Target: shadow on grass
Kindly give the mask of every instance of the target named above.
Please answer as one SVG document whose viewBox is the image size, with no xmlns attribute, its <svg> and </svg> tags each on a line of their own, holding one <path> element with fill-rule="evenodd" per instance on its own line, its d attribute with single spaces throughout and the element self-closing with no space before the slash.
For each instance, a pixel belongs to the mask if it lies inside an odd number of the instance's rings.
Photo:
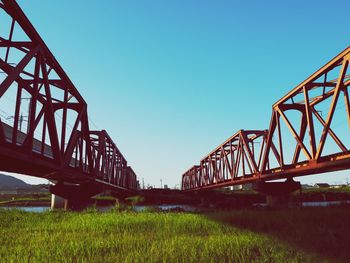
<svg viewBox="0 0 350 263">
<path fill-rule="evenodd" d="M 207 217 L 212 220 L 230 225 L 241 229 L 245 229 L 257 233 L 268 235 L 276 238 L 287 243 L 293 248 L 298 249 L 307 253 L 312 253 L 317 255 L 324 259 L 334 262 L 350 262 L 350 207 L 343 208 L 310 208 L 283 210 L 244 210 L 228 212 L 207 213 Z"/>
</svg>

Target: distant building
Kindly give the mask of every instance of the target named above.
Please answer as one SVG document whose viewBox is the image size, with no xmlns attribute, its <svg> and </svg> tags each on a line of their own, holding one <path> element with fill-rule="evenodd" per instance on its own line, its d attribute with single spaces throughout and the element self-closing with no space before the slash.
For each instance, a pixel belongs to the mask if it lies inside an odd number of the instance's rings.
<svg viewBox="0 0 350 263">
<path fill-rule="evenodd" d="M 313 186 L 308 184 L 303 184 L 301 185 L 302 189 L 309 189 L 313 188 Z"/>
<path fill-rule="evenodd" d="M 232 190 L 252 190 L 252 188 L 253 188 L 251 183 L 247 183 L 249 184 L 244 184 L 236 185 L 232 186 Z"/>
<path fill-rule="evenodd" d="M 17 195 L 18 194 L 17 190 L 0 190 L 0 195 Z"/>
<path fill-rule="evenodd" d="M 327 183 L 317 183 L 313 186 L 316 188 L 328 188 L 331 186 Z"/>
<path fill-rule="evenodd" d="M 336 189 L 340 188 L 344 188 L 348 186 L 345 184 L 341 184 L 339 185 L 331 185 L 330 188 L 335 188 Z"/>
<path fill-rule="evenodd" d="M 232 185 L 232 190 L 243 190 L 243 185 L 234 185 L 233 187 Z"/>
<path fill-rule="evenodd" d="M 49 186 L 47 185 L 43 185 L 35 185 L 30 188 L 25 188 L 7 189 L 0 189 L 0 195 L 18 195 L 37 194 L 45 194 L 49 193 Z"/>
</svg>

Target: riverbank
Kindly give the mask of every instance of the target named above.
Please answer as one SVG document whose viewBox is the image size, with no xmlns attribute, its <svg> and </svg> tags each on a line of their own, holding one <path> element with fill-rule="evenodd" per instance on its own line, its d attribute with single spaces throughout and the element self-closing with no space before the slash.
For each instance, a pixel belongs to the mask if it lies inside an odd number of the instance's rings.
<svg viewBox="0 0 350 263">
<path fill-rule="evenodd" d="M 187 205 L 205 207 L 213 207 L 226 210 L 247 208 L 255 206 L 258 204 L 264 204 L 266 201 L 266 196 L 252 190 L 235 190 L 221 189 L 193 192 L 183 192 L 179 190 L 161 189 L 151 189 L 149 190 L 142 190 L 138 192 L 138 196 L 134 197 L 126 198 L 126 203 L 132 205 Z M 343 187 L 336 189 L 332 188 L 316 189 L 318 188 L 303 189 L 290 195 L 289 199 L 290 203 L 300 204 L 306 202 L 336 202 L 334 201 L 345 202 L 350 201 L 350 187 Z M 108 197 L 105 197 L 105 201 L 108 202 Z"/>
<path fill-rule="evenodd" d="M 0 258 L 5 262 L 93 262 L 350 262 L 350 232 L 348 225 L 350 214 L 349 209 L 331 208 L 306 208 L 308 209 L 278 210 L 244 210 L 225 212 L 199 213 L 120 212 L 112 211 L 103 213 L 90 210 L 83 212 L 56 212 L 32 213 L 0 210 L 0 235 L 5 238 L 0 239 Z"/>
<path fill-rule="evenodd" d="M 187 205 L 199 207 L 213 207 L 217 209 L 229 210 L 236 209 L 242 209 L 252 207 L 258 204 L 264 204 L 266 200 L 265 195 L 252 191 L 232 191 L 224 189 L 201 192 L 183 192 L 179 190 L 161 189 L 152 189 L 148 190 L 140 190 L 136 196 L 121 198 L 110 196 L 101 196 L 93 197 L 90 203 L 96 206 L 114 206 L 120 204 L 132 206 L 138 205 L 143 206 L 176 205 Z M 337 189 L 310 189 L 304 190 L 300 193 L 298 191 L 290 196 L 290 202 L 295 204 L 309 202 L 350 202 L 350 187 L 344 187 Z M 36 207 L 43 206 L 49 207 L 51 202 L 51 195 L 46 195 L 34 198 L 30 195 L 27 196 L 23 195 L 10 195 L 0 197 L 0 207 L 10 207 L 15 206 L 28 207 L 32 206 Z"/>
<path fill-rule="evenodd" d="M 31 207 L 35 206 L 39 207 L 40 206 L 45 207 L 49 207 L 51 203 L 51 195 L 46 195 L 34 197 L 31 195 L 25 195 L 21 194 L 23 195 L 4 195 L 0 197 L 0 207 Z"/>
<path fill-rule="evenodd" d="M 51 203 L 49 202 L 51 201 L 41 200 L 16 200 L 12 201 L 6 201 L 0 202 L 0 207 L 38 207 L 49 207 Z"/>
</svg>

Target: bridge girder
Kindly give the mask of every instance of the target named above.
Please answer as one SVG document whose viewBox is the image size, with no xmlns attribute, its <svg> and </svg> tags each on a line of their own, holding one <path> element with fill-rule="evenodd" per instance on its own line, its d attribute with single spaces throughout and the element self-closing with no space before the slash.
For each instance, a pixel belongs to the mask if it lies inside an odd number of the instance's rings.
<svg viewBox="0 0 350 263">
<path fill-rule="evenodd" d="M 349 63 L 350 59 L 350 47 L 348 47 L 273 105 L 269 129 L 264 132 L 261 150 L 257 156 L 251 153 L 252 147 L 246 147 L 249 143 L 245 142 L 244 130 L 240 131 L 202 160 L 199 165 L 193 167 L 182 175 L 182 190 L 196 190 L 229 186 L 251 182 L 264 181 L 342 170 L 350 169 L 349 132 L 347 128 L 340 130 L 334 122 L 336 111 L 344 107 L 345 109 L 341 115 L 337 114 L 337 121 L 341 120 L 341 124 L 347 123 L 350 128 L 350 102 L 348 89 L 350 85 Z M 227 152 L 234 157 L 232 162 L 228 162 L 227 155 L 223 150 L 235 137 L 237 142 L 235 146 L 236 158 L 232 149 Z M 236 162 L 241 163 L 242 171 L 239 175 L 237 171 L 238 166 Z M 344 105 L 340 105 L 340 95 L 344 100 Z M 225 170 L 231 175 L 225 178 Z M 249 168 L 250 173 L 245 171 L 245 166 Z M 258 163 L 252 162 L 256 156 Z M 288 154 L 291 149 L 294 154 Z"/>
<path fill-rule="evenodd" d="M 1 112 L 0 129 L 0 169 L 6 171 L 26 174 L 64 182 L 79 183 L 96 182 L 125 189 L 136 189 L 136 176 L 133 170 L 127 165 L 127 161 L 109 136 L 106 131 L 90 131 L 89 122 L 86 102 L 16 2 L 11 0 L 0 0 L 0 14 L 5 24 L 1 26 L 0 37 L 0 108 Z M 4 109 L 11 108 L 10 112 Z"/>
</svg>

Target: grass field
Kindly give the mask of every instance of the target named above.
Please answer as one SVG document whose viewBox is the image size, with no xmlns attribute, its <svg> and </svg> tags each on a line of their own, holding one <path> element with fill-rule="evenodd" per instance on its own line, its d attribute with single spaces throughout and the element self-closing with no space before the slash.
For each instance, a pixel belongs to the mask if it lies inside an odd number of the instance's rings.
<svg viewBox="0 0 350 263">
<path fill-rule="evenodd" d="M 316 208 L 311 209 L 278 211 L 254 210 L 246 210 L 200 214 L 183 213 L 121 212 L 110 212 L 102 213 L 94 211 L 79 212 L 59 212 L 31 213 L 0 210 L 0 262 L 7 262 L 350 262 L 350 232 L 349 227 L 350 213 L 349 209 L 331 208 Z"/>
</svg>

